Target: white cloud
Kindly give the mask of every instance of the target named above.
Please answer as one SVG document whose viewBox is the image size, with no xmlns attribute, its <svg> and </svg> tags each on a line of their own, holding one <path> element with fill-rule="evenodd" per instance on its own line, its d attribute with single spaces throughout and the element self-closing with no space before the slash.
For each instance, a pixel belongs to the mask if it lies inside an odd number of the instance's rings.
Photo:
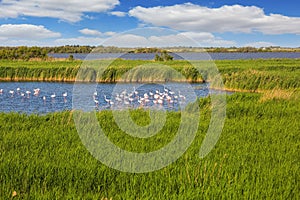
<svg viewBox="0 0 300 200">
<path fill-rule="evenodd" d="M 104 42 L 105 38 L 95 37 L 77 37 L 75 38 L 63 38 L 57 39 L 54 41 L 52 42 L 53 46 L 70 45 L 87 45 L 96 46 L 100 45 Z"/>
<path fill-rule="evenodd" d="M 1 46 L 52 46 L 54 45 L 49 45 L 49 43 L 47 43 L 44 41 L 33 40 L 27 39 L 29 40 L 15 39 L 9 39 L 9 40 L 5 38 L 0 38 Z"/>
<path fill-rule="evenodd" d="M 118 34 L 114 32 L 99 32 L 101 31 L 85 28 L 78 31 L 87 36 L 83 36 L 70 38 L 60 38 L 62 34 L 48 30 L 48 29 L 43 26 L 38 26 L 30 24 L 5 24 L 0 26 L 0 41 L 3 46 L 18 46 L 22 45 L 35 46 L 49 46 L 72 45 L 88 45 L 97 46 L 99 45 L 125 47 L 163 47 L 186 46 L 231 46 L 235 44 L 233 41 L 228 41 L 215 37 L 212 33 L 202 32 L 204 33 L 188 32 L 183 32 L 167 31 L 165 32 L 159 29 L 155 28 L 137 29 L 135 32 L 129 33 Z"/>
<path fill-rule="evenodd" d="M 116 33 L 111 31 L 102 33 L 101 31 L 100 33 L 100 31 L 86 28 L 84 29 L 79 30 L 79 32 L 85 35 L 93 36 L 102 37 L 106 37 L 115 35 Z"/>
<path fill-rule="evenodd" d="M 264 47 L 277 46 L 276 44 L 268 42 L 261 41 L 257 41 L 259 42 L 248 43 L 243 46 L 257 47 L 256 48 Z"/>
<path fill-rule="evenodd" d="M 115 37 L 110 38 L 104 42 L 103 46 L 110 46 L 127 47 L 147 47 L 151 45 L 151 44 L 147 38 L 143 36 L 132 34 L 124 34 L 120 35 L 116 35 Z"/>
<path fill-rule="evenodd" d="M 186 32 L 174 34 L 145 36 L 138 33 L 128 33 L 124 34 L 110 33 L 114 36 L 108 38 L 109 31 L 100 37 L 84 37 L 68 38 L 64 38 L 56 39 L 54 42 L 55 45 L 88 45 L 95 46 L 102 45 L 106 46 L 129 47 L 167 47 L 188 46 L 200 47 L 199 46 L 205 47 L 208 46 L 233 46 L 237 44 L 233 41 L 229 41 L 216 38 L 213 34 L 209 33 L 202 33 Z"/>
<path fill-rule="evenodd" d="M 115 11 L 111 12 L 111 14 L 119 17 L 124 17 L 128 14 L 127 13 L 119 11 Z"/>
<path fill-rule="evenodd" d="M 0 3 L 0 18 L 15 18 L 19 16 L 49 17 L 53 18 L 57 18 L 65 21 L 74 22 L 80 21 L 83 16 L 83 13 L 90 12 L 105 12 L 112 9 L 121 2 L 118 0 L 90 0 L 86 1 L 82 0 L 63 0 L 65 1 L 57 0 L 53 0 L 49 1 L 43 0 L 2 0 Z"/>
<path fill-rule="evenodd" d="M 111 31 L 107 31 L 109 32 L 105 32 L 104 35 L 108 36 L 112 36 L 118 33 Z"/>
<path fill-rule="evenodd" d="M 59 37 L 62 35 L 60 33 L 54 32 L 47 29 L 43 26 L 39 26 L 30 24 L 2 24 L 4 25 L 0 25 L 0 36 L 1 38 L 10 39 L 23 39 L 21 40 L 31 39 L 36 40 L 41 39 L 54 38 Z"/>
<path fill-rule="evenodd" d="M 85 35 L 100 36 L 102 35 L 102 33 L 96 30 L 91 30 L 93 29 L 84 28 L 86 29 L 79 30 L 79 32 Z"/>
<path fill-rule="evenodd" d="M 202 32 L 236 32 L 249 33 L 258 31 L 267 34 L 283 34 L 287 33 L 296 34 L 300 34 L 300 17 L 289 17 L 277 14 L 266 15 L 261 7 L 234 5 L 230 6 L 223 6 L 219 8 L 210 8 L 197 5 L 190 3 L 176 5 L 163 7 L 162 6 L 147 8 L 139 6 L 134 8 L 129 11 L 129 15 L 137 18 L 144 23 L 151 24 L 155 26 L 164 26 L 183 31 Z"/>
<path fill-rule="evenodd" d="M 63 45 L 87 45 L 96 46 L 101 45 L 108 46 L 129 47 L 141 46 L 145 46 L 149 45 L 149 41 L 144 37 L 131 34 L 125 34 L 127 35 L 122 35 L 115 37 L 108 38 L 104 37 L 84 37 L 66 38 L 56 39 L 53 43 L 58 46 Z"/>
<path fill-rule="evenodd" d="M 154 46 L 168 47 L 179 46 L 192 46 L 196 47 L 202 46 L 200 47 L 209 46 L 231 46 L 235 45 L 235 41 L 230 41 L 219 39 L 221 38 L 216 38 L 213 34 L 209 33 L 184 32 L 182 33 L 175 34 L 163 36 L 152 36 L 148 38 L 149 42 Z"/>
</svg>

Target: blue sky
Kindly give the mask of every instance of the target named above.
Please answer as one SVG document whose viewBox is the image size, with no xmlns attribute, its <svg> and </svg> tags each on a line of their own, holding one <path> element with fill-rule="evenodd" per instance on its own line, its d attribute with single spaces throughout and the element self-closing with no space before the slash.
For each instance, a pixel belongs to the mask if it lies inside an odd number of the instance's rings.
<svg viewBox="0 0 300 200">
<path fill-rule="evenodd" d="M 155 0 L 91 0 L 87 1 L 79 0 L 52 1 L 36 0 L 0 0 L 0 46 L 18 46 L 22 45 L 35 46 L 88 45 L 96 46 L 100 45 L 133 46 L 203 46 L 208 47 L 253 46 L 257 47 L 266 46 L 300 47 L 300 2 L 295 0 L 278 1 L 270 0 L 224 0 L 220 1 L 202 0 L 192 0 L 188 1 L 178 0 L 161 1 Z M 149 27 L 165 28 L 165 31 Z"/>
</svg>

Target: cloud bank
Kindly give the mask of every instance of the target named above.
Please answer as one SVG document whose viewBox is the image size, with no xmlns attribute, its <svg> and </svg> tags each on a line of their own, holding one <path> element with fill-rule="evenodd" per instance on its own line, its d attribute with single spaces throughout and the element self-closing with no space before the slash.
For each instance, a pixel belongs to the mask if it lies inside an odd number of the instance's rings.
<svg viewBox="0 0 300 200">
<path fill-rule="evenodd" d="M 117 5 L 120 4 L 119 0 L 90 0 L 86 1 L 82 0 L 63 0 L 65 1 L 57 0 L 49 0 L 51 1 L 43 0 L 2 0 L 0 3 L 0 18 L 15 18 L 19 16 L 45 17 L 57 18 L 66 21 L 71 22 L 75 22 L 80 21 L 86 12 L 105 12 L 112 9 Z"/>
<path fill-rule="evenodd" d="M 4 25 L 0 25 L 0 36 L 3 40 L 4 38 L 9 39 L 13 39 L 17 38 L 22 39 L 32 39 L 36 40 L 39 39 L 54 38 L 59 37 L 62 35 L 60 33 L 54 32 L 47 29 L 44 26 L 40 25 L 38 26 L 30 24 L 2 24 Z"/>
<path fill-rule="evenodd" d="M 215 32 L 222 33 L 226 32 L 247 33 L 260 32 L 264 34 L 300 34 L 300 18 L 296 17 L 291 17 L 275 14 L 266 15 L 262 9 L 254 6 L 248 6 L 234 5 L 230 6 L 226 5 L 219 8 L 210 8 L 188 3 L 170 6 L 162 6 L 147 8 L 139 6 L 134 8 L 129 11 L 129 15 L 137 18 L 144 23 L 150 24 L 156 26 L 162 26 L 172 28 L 176 30 L 199 32 Z"/>
</svg>

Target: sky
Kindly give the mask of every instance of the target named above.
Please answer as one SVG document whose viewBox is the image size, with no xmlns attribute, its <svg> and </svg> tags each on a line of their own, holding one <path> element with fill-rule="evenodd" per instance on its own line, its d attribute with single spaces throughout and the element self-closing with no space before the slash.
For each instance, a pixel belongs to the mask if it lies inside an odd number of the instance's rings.
<svg viewBox="0 0 300 200">
<path fill-rule="evenodd" d="M 240 47 L 244 46 L 263 47 L 273 46 L 290 47 L 300 47 L 300 0 L 261 0 L 224 0 L 220 1 L 204 0 L 170 0 L 166 1 L 152 0 L 59 0 L 0 0 L 0 46 L 46 46 L 79 45 L 133 47 L 166 47 L 179 46 L 212 47 Z"/>
</svg>

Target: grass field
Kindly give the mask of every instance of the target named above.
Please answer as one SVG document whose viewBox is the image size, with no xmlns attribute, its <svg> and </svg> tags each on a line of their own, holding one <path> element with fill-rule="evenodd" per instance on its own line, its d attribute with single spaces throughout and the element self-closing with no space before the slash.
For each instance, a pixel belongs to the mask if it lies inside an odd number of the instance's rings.
<svg viewBox="0 0 300 200">
<path fill-rule="evenodd" d="M 209 125 L 211 110 L 210 98 L 198 99 L 201 111 L 199 126 L 195 139 L 187 151 L 175 162 L 160 170 L 148 173 L 137 174 L 121 172 L 106 166 L 92 156 L 82 143 L 76 130 L 73 118 L 74 112 L 69 111 L 44 115 L 28 115 L 16 113 L 0 113 L 0 199 L 143 199 L 298 199 L 300 192 L 300 109 L 300 59 L 271 59 L 267 60 L 248 60 L 216 61 L 227 89 L 243 91 L 260 92 L 254 93 L 240 92 L 227 96 L 227 107 L 225 124 L 220 138 L 214 149 L 203 159 L 199 158 L 199 151 Z M 165 125 L 158 134 L 150 138 L 138 139 L 125 134 L 118 126 L 111 111 L 101 111 L 96 115 L 102 128 L 110 140 L 121 148 L 133 152 L 151 152 L 161 148 L 172 141 L 178 129 L 181 116 L 180 112 L 168 112 Z M 0 60 L 0 79 L 7 81 L 17 80 L 66 81 L 73 81 L 81 65 L 81 61 L 8 61 Z M 150 61 L 133 61 L 115 60 L 109 68 L 103 73 L 103 77 L 97 77 L 91 68 L 86 71 L 87 79 L 109 82 L 118 81 L 126 71 Z M 201 77 L 186 61 L 174 61 L 161 63 L 172 67 L 186 76 L 189 81 L 210 80 L 204 72 Z M 135 123 L 142 126 L 150 123 L 149 112 L 145 110 L 132 110 L 130 114 Z M 199 61 L 195 64 L 205 65 L 205 62 Z"/>
<path fill-rule="evenodd" d="M 202 160 L 198 156 L 200 147 L 208 127 L 210 112 L 208 99 L 200 100 L 201 110 L 201 119 L 196 138 L 185 154 L 173 164 L 158 171 L 142 174 L 134 174 L 121 172 L 107 167 L 92 157 L 82 144 L 76 131 L 71 112 L 55 113 L 44 116 L 13 114 L 0 114 L 0 199 L 10 199 L 14 194 L 16 199 L 100 199 L 104 198 L 121 199 L 265 199 L 297 199 L 300 192 L 300 171 L 299 167 L 300 131 L 300 104 L 295 95 L 290 100 L 280 99 L 274 99 L 261 102 L 262 94 L 237 93 L 227 97 L 227 115 L 225 124 L 221 137 L 212 152 Z M 138 139 L 127 136 L 116 126 L 111 111 L 105 111 L 97 114 L 100 123 L 110 139 L 122 148 L 132 151 L 141 152 L 152 151 L 163 146 L 170 141 L 177 129 L 176 125 L 180 118 L 180 113 L 172 112 L 168 113 L 167 122 L 161 132 L 155 136 L 148 139 Z M 147 111 L 138 110 L 131 113 L 137 124 L 148 124 Z"/>
</svg>

